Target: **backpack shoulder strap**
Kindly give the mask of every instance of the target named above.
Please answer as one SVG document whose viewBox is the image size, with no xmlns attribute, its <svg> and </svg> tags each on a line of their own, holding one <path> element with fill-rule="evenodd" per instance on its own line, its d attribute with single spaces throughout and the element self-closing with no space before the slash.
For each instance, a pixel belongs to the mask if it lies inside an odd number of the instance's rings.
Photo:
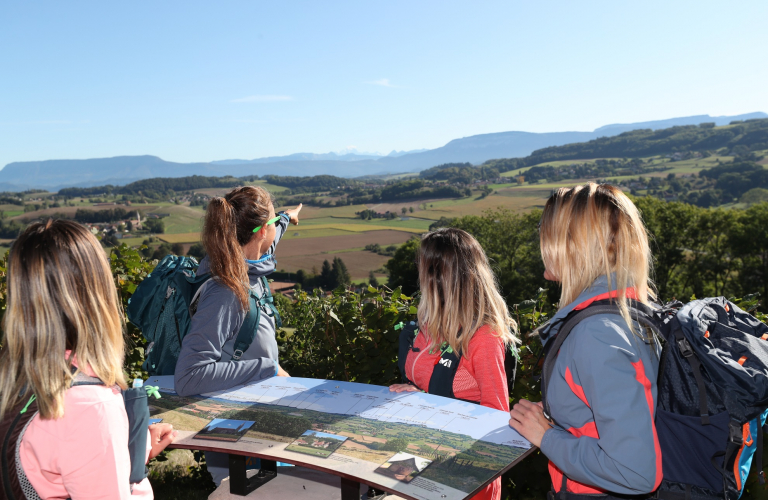
<svg viewBox="0 0 768 500">
<path fill-rule="evenodd" d="M 553 373 L 559 351 L 565 341 L 575 326 L 586 318 L 600 314 L 616 314 L 620 311 L 616 304 L 595 304 L 587 307 L 574 314 L 567 317 L 554 339 L 547 343 L 545 349 L 541 388 L 545 416 L 551 419 L 551 414 L 546 395 L 549 382 Z"/>
<path fill-rule="evenodd" d="M 556 364 L 556 359 L 561 347 L 575 326 L 582 321 L 592 316 L 600 314 L 620 314 L 620 307 L 615 303 L 608 300 L 603 300 L 593 303 L 582 309 L 567 316 L 554 339 L 547 343 L 543 354 L 544 360 L 541 388 L 545 416 L 551 418 L 550 408 L 546 396 L 547 388 Z M 658 335 L 660 331 L 659 322 L 653 309 L 642 303 L 631 300 L 629 308 L 629 312 L 632 319 L 644 327 L 650 328 Z"/>
<path fill-rule="evenodd" d="M 415 338 L 419 330 L 419 325 L 414 321 L 410 321 L 409 324 L 403 326 L 399 336 L 398 361 L 398 366 L 404 383 L 413 383 L 406 377 L 406 370 L 405 370 L 408 353 L 412 351 Z"/>
<path fill-rule="evenodd" d="M 516 346 L 512 343 L 506 345 L 504 351 L 504 365 L 508 386 L 508 390 L 510 393 L 513 389 L 516 376 L 516 369 L 517 369 L 519 353 Z"/>
<path fill-rule="evenodd" d="M 26 430 L 38 412 L 36 398 L 33 394 L 29 399 L 16 405 L 8 412 L 6 417 L 0 425 L 0 433 L 2 441 L 2 454 L 0 458 L 0 482 L 2 489 L 3 498 L 22 500 L 27 499 L 40 499 L 21 467 L 19 452 L 22 439 Z M 97 378 L 87 376 L 79 373 L 71 386 L 84 385 L 104 385 L 102 381 Z"/>
<path fill-rule="evenodd" d="M 232 359 L 236 361 L 240 360 L 244 352 L 248 349 L 255 338 L 260 321 L 261 309 L 258 304 L 258 300 L 253 291 L 249 291 L 249 309 L 239 331 L 238 332 L 234 346 Z"/>
<path fill-rule="evenodd" d="M 20 500 L 27 498 L 39 498 L 29 484 L 23 472 L 17 465 L 17 455 L 20 442 L 27 427 L 39 410 L 33 394 L 27 401 L 20 401 L 6 412 L 6 416 L 0 424 L 0 439 L 2 439 L 0 453 L 0 485 L 2 489 L 0 493 L 4 498 Z"/>
<path fill-rule="evenodd" d="M 202 274 L 204 275 L 199 275 L 192 285 L 193 294 L 189 304 L 189 311 L 190 317 L 196 313 L 199 301 L 203 291 L 210 282 L 213 281 L 210 274 Z"/>
<path fill-rule="evenodd" d="M 76 375 L 72 384 L 71 387 L 79 386 L 98 385 L 107 385 L 100 379 L 96 377 L 91 377 L 86 375 L 81 372 Z"/>
<path fill-rule="evenodd" d="M 282 327 L 282 321 L 278 311 L 274 304 L 274 299 L 270 289 L 268 280 L 265 276 L 261 276 L 261 280 L 264 288 L 264 294 L 259 299 L 259 306 L 266 306 L 267 310 L 266 311 L 267 315 L 274 318 L 276 328 Z"/>
<path fill-rule="evenodd" d="M 249 348 L 257 333 L 260 320 L 262 307 L 265 307 L 267 315 L 274 318 L 276 328 L 281 328 L 282 322 L 279 313 L 274 305 L 273 297 L 269 288 L 269 284 L 265 276 L 261 276 L 260 279 L 264 292 L 260 297 L 251 287 L 249 290 L 249 309 L 236 338 L 233 355 L 232 359 L 236 361 L 240 359 L 245 351 Z"/>
<path fill-rule="evenodd" d="M 149 414 L 147 393 L 144 388 L 129 388 L 122 391 L 123 402 L 128 419 L 129 429 L 128 448 L 131 466 L 129 478 L 130 483 L 137 483 L 143 480 L 147 475 L 148 470 L 145 466 L 146 440 L 146 434 L 149 423 Z M 82 373 L 77 373 L 71 387 L 84 386 L 106 385 L 101 379 L 88 376 Z"/>
</svg>

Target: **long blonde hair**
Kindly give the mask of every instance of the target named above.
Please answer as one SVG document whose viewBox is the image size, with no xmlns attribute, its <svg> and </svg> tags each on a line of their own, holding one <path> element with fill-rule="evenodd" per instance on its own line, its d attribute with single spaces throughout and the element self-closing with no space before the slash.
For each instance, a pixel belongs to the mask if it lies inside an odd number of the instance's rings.
<svg viewBox="0 0 768 500">
<path fill-rule="evenodd" d="M 516 324 L 509 314 L 504 300 L 498 290 L 497 284 L 486 255 L 477 240 L 465 231 L 453 228 L 443 228 L 426 234 L 422 239 L 417 259 L 421 297 L 418 309 L 418 320 L 429 337 L 433 346 L 446 341 L 456 352 L 467 355 L 470 341 L 475 332 L 484 325 L 488 325 L 505 344 L 518 343 L 519 339 L 515 336 Z"/>
<path fill-rule="evenodd" d="M 30 225 L 14 243 L 10 253 L 7 280 L 8 285 L 7 308 L 3 321 L 4 343 L 0 357 L 0 419 L 15 403 L 35 395 L 41 417 L 46 419 L 63 417 L 64 412 L 64 394 L 73 381 L 73 360 L 81 367 L 88 366 L 105 384 L 126 387 L 122 368 L 124 355 L 123 321 L 116 289 L 105 254 L 96 238 L 80 224 L 65 219 Z"/>
<path fill-rule="evenodd" d="M 655 297 L 650 277 L 652 264 L 647 232 L 637 208 L 619 188 L 606 184 L 589 183 L 571 188 L 559 188 L 546 202 L 540 225 L 540 244 L 542 256 L 546 269 L 560 281 L 562 288 L 560 308 L 570 304 L 600 276 L 607 277 L 609 290 L 616 290 L 616 300 L 622 315 L 632 329 L 628 307 L 627 288 L 634 288 L 638 301 L 647 304 L 650 297 Z"/>
</svg>

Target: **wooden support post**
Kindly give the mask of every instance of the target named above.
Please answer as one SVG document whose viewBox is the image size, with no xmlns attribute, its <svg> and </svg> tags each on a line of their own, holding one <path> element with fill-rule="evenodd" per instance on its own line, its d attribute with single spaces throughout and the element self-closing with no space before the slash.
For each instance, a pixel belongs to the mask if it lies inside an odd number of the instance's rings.
<svg viewBox="0 0 768 500">
<path fill-rule="evenodd" d="M 275 461 L 261 459 L 261 468 L 258 473 L 250 478 L 247 477 L 246 466 L 247 457 L 240 455 L 229 454 L 230 493 L 236 495 L 245 496 L 277 476 L 277 466 Z"/>
<path fill-rule="evenodd" d="M 341 500 L 360 500 L 360 482 L 351 480 L 343 477 L 341 479 Z"/>
</svg>

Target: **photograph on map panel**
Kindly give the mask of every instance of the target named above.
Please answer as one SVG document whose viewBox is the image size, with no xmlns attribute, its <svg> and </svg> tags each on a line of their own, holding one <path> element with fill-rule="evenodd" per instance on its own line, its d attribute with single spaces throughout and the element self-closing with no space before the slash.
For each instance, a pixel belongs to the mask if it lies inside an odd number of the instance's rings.
<svg viewBox="0 0 768 500">
<path fill-rule="evenodd" d="M 195 439 L 200 439 L 231 442 L 237 442 L 249 430 L 254 423 L 253 421 L 222 419 L 212 419 L 210 423 L 195 435 Z"/>
<path fill-rule="evenodd" d="M 347 437 L 313 430 L 308 430 L 293 442 L 285 448 L 288 451 L 293 451 L 323 458 L 326 458 L 339 448 L 347 439 Z"/>
<path fill-rule="evenodd" d="M 396 454 L 374 471 L 377 473 L 382 474 L 404 482 L 409 482 L 430 465 L 433 461 L 407 453 L 401 452 Z"/>
</svg>

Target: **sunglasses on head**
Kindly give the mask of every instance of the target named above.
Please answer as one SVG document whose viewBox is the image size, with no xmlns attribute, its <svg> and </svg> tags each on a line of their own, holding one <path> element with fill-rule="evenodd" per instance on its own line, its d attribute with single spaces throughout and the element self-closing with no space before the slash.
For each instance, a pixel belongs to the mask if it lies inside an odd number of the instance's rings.
<svg viewBox="0 0 768 500">
<path fill-rule="evenodd" d="M 280 219 L 280 216 L 277 216 L 269 220 L 264 224 L 255 228 L 253 231 L 254 233 L 258 231 L 263 227 L 268 225 L 273 224 Z"/>
</svg>

